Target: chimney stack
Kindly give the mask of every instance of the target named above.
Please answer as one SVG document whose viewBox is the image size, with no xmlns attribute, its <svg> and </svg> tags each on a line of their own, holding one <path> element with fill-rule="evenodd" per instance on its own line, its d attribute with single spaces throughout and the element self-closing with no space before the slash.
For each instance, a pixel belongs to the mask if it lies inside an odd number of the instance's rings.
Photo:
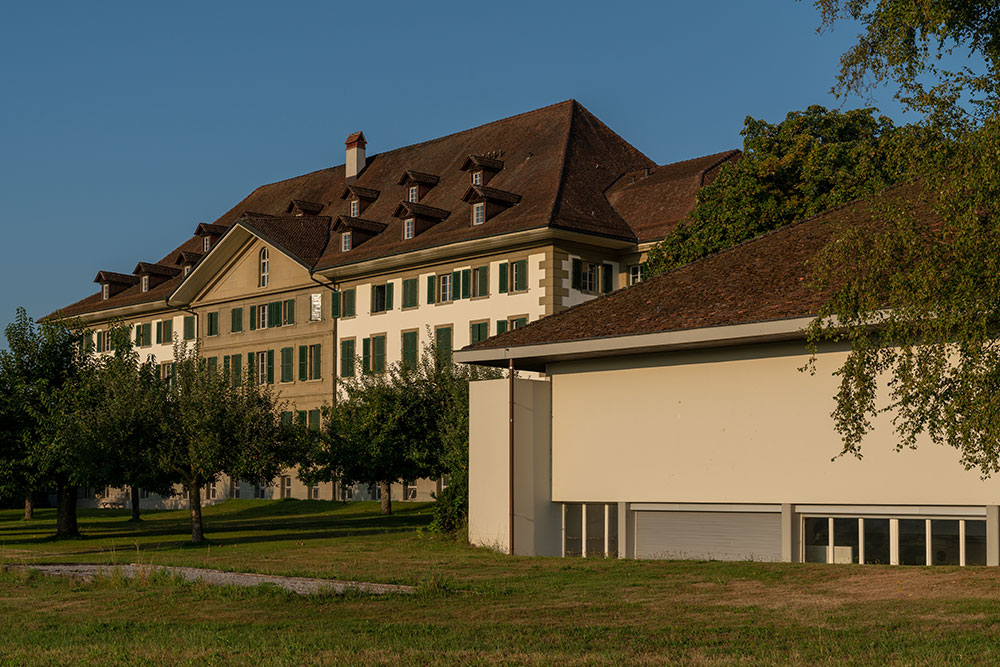
<svg viewBox="0 0 1000 667">
<path fill-rule="evenodd" d="M 353 183 L 364 169 L 366 164 L 366 156 L 365 152 L 366 142 L 363 132 L 359 131 L 352 134 L 348 137 L 345 143 L 346 149 L 346 158 L 345 169 L 346 183 Z"/>
</svg>

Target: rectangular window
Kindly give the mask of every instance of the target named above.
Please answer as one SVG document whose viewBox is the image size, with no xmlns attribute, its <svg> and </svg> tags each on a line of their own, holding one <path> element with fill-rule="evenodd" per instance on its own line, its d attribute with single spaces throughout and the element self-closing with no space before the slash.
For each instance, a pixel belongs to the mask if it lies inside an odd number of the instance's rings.
<svg viewBox="0 0 1000 667">
<path fill-rule="evenodd" d="M 473 273 L 473 296 L 478 297 L 488 296 L 489 292 L 489 266 L 483 266 L 475 269 Z"/>
<path fill-rule="evenodd" d="M 634 265 L 629 266 L 629 285 L 635 285 L 643 281 L 645 270 L 645 263 L 642 264 Z"/>
<path fill-rule="evenodd" d="M 518 318 L 512 318 L 510 321 L 510 328 L 513 329 L 521 328 L 527 324 L 527 317 L 520 317 Z"/>
<path fill-rule="evenodd" d="M 359 216 L 360 212 L 360 204 L 359 200 L 355 199 L 350 202 L 350 216 L 355 218 Z"/>
<path fill-rule="evenodd" d="M 472 184 L 477 185 L 482 185 L 482 170 L 472 172 Z"/>
<path fill-rule="evenodd" d="M 443 303 L 450 302 L 453 300 L 453 288 L 454 274 L 446 274 L 439 277 L 440 288 L 439 293 L 439 301 Z"/>
<path fill-rule="evenodd" d="M 314 409 L 309 411 L 308 418 L 308 429 L 315 431 L 319 431 L 321 426 L 321 411 L 318 409 Z"/>
<path fill-rule="evenodd" d="M 898 520 L 899 528 L 899 565 L 927 565 L 926 542 L 926 521 L 922 519 L 902 519 Z"/>
<path fill-rule="evenodd" d="M 257 323 L 257 328 L 262 329 L 267 328 L 269 319 L 268 314 L 268 304 L 263 304 L 257 307 L 257 312 L 258 316 Z"/>
<path fill-rule="evenodd" d="M 334 318 L 339 318 L 341 314 L 342 302 L 342 296 L 340 291 L 333 290 L 331 294 L 331 316 Z"/>
<path fill-rule="evenodd" d="M 452 327 L 438 327 L 435 331 L 435 349 L 439 363 L 450 364 L 452 355 Z"/>
<path fill-rule="evenodd" d="M 504 333 L 508 330 L 508 321 L 505 319 L 501 320 L 497 320 L 497 335 Z"/>
<path fill-rule="evenodd" d="M 343 252 L 351 251 L 352 246 L 352 235 L 350 231 L 341 233 L 341 248 Z"/>
<path fill-rule="evenodd" d="M 386 369 L 386 337 L 383 333 L 382 335 L 371 336 L 372 356 L 371 370 L 375 373 L 383 373 Z"/>
<path fill-rule="evenodd" d="M 243 328 L 243 309 L 241 308 L 233 308 L 231 312 L 231 333 L 235 333 L 242 332 Z"/>
<path fill-rule="evenodd" d="M 461 298 L 466 299 L 470 297 L 472 292 L 472 284 L 471 269 L 464 269 L 459 272 L 461 283 Z M 455 286 L 455 291 L 458 292 L 458 282 Z"/>
<path fill-rule="evenodd" d="M 527 265 L 527 260 L 520 260 L 511 263 L 512 269 L 512 275 L 513 291 L 519 292 L 528 290 Z"/>
<path fill-rule="evenodd" d="M 320 379 L 322 376 L 321 366 L 322 362 L 322 346 L 319 344 L 309 345 L 309 379 Z"/>
<path fill-rule="evenodd" d="M 292 498 L 292 481 L 291 476 L 282 476 L 281 481 L 280 492 L 281 498 Z"/>
<path fill-rule="evenodd" d="M 207 336 L 215 336 L 219 334 L 219 313 L 217 312 L 209 312 L 207 315 Z"/>
<path fill-rule="evenodd" d="M 259 384 L 273 383 L 273 351 L 268 350 L 257 353 L 257 378 Z"/>
<path fill-rule="evenodd" d="M 155 342 L 158 346 L 163 343 L 162 326 L 162 321 L 157 321 L 155 329 Z"/>
<path fill-rule="evenodd" d="M 233 386 L 239 386 L 242 382 L 242 356 L 238 354 L 231 356 L 231 363 Z"/>
<path fill-rule="evenodd" d="M 145 275 L 141 277 L 141 291 L 144 293 L 149 291 L 149 276 Z"/>
<path fill-rule="evenodd" d="M 414 203 L 418 202 L 419 198 L 419 186 L 414 185 L 409 187 L 408 192 L 408 201 Z"/>
<path fill-rule="evenodd" d="M 598 284 L 598 265 L 591 263 L 583 263 L 582 268 L 580 287 L 580 291 L 591 292 L 596 292 Z"/>
<path fill-rule="evenodd" d="M 288 299 L 283 302 L 283 324 L 288 325 L 293 325 L 295 322 L 295 299 Z"/>
<path fill-rule="evenodd" d="M 152 323 L 143 323 L 140 328 L 142 333 L 142 345 L 147 347 L 152 345 Z"/>
<path fill-rule="evenodd" d="M 254 306 L 250 306 L 249 315 L 249 327 L 251 331 L 256 330 L 257 326 L 258 320 L 257 306 L 253 305 Z"/>
<path fill-rule="evenodd" d="M 210 372 L 217 372 L 218 368 L 218 356 L 214 356 L 207 359 L 207 367 Z"/>
<path fill-rule="evenodd" d="M 184 340 L 194 340 L 194 315 L 184 315 Z"/>
<path fill-rule="evenodd" d="M 299 346 L 298 351 L 299 373 L 299 380 L 304 381 L 309 379 L 309 350 L 308 346 Z"/>
<path fill-rule="evenodd" d="M 96 331 L 96 352 L 102 352 L 106 351 L 105 346 L 105 340 L 106 340 L 104 331 Z"/>
<path fill-rule="evenodd" d="M 294 354 L 294 349 L 291 347 L 286 347 L 281 349 L 280 354 L 280 366 L 281 364 L 280 379 L 281 382 L 292 382 L 294 379 L 293 358 Z"/>
<path fill-rule="evenodd" d="M 406 239 L 412 239 L 415 234 L 415 222 L 414 218 L 404 219 L 403 238 Z"/>
<path fill-rule="evenodd" d="M 402 360 L 403 365 L 409 368 L 416 368 L 418 361 L 418 331 L 408 331 L 401 334 Z"/>
<path fill-rule="evenodd" d="M 474 344 L 483 340 L 489 337 L 489 322 L 482 322 L 480 323 L 474 323 L 470 325 L 470 344 Z"/>
<path fill-rule="evenodd" d="M 341 340 L 341 377 L 353 377 L 355 373 L 355 340 Z"/>
<path fill-rule="evenodd" d="M 376 285 L 372 286 L 371 299 L 371 313 L 377 313 L 392 310 L 393 306 L 393 283 L 390 282 L 384 285 Z"/>
<path fill-rule="evenodd" d="M 356 314 L 355 291 L 353 287 L 352 289 L 344 290 L 343 295 L 343 307 L 342 312 L 344 317 L 352 317 Z"/>
<path fill-rule="evenodd" d="M 410 308 L 418 306 L 418 282 L 417 278 L 412 278 L 402 280 L 402 308 Z"/>
<path fill-rule="evenodd" d="M 485 203 L 477 203 L 473 204 L 472 217 L 472 221 L 473 225 L 480 225 L 485 222 L 486 214 L 486 207 Z"/>
</svg>

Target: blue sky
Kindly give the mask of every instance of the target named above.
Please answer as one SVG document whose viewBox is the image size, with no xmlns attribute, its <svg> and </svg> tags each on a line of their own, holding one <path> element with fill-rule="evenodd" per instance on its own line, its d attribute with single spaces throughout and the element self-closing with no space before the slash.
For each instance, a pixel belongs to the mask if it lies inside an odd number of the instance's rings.
<svg viewBox="0 0 1000 667">
<path fill-rule="evenodd" d="M 98 290 L 91 281 L 100 268 L 130 273 L 137 261 L 155 261 L 190 235 L 198 221 L 212 221 L 257 186 L 343 162 L 343 140 L 352 130 L 365 130 L 370 155 L 574 97 L 627 140 L 660 164 L 741 146 L 739 133 L 746 115 L 778 122 L 786 112 L 815 104 L 849 108 L 873 103 L 860 100 L 836 101 L 829 93 L 841 54 L 854 40 L 851 25 L 818 36 L 819 15 L 810 2 L 787 0 L 601 3 L 579 2 L 295 2 L 244 2 L 100 3 L 7 3 L 0 29 L 0 205 L 4 259 L 0 264 L 0 327 L 5 327 L 21 304 L 36 318 Z M 872 102 L 897 121 L 908 120 L 887 92 Z"/>
</svg>

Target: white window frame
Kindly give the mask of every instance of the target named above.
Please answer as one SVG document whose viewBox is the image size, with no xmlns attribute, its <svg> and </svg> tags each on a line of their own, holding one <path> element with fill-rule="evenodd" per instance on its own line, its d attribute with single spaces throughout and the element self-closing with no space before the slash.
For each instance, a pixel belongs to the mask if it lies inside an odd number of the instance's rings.
<svg viewBox="0 0 1000 667">
<path fill-rule="evenodd" d="M 291 491 L 292 486 L 291 481 L 291 475 L 286 475 L 281 477 L 281 489 L 280 498 L 292 498 Z"/>
<path fill-rule="evenodd" d="M 408 194 L 407 201 L 411 203 L 417 203 L 419 200 L 419 185 L 411 185 L 408 189 Z"/>
<path fill-rule="evenodd" d="M 267 380 L 267 351 L 261 351 L 256 354 L 257 374 L 257 384 L 266 384 Z"/>
<path fill-rule="evenodd" d="M 350 213 L 351 217 L 355 217 L 355 218 L 359 217 L 360 213 L 360 203 L 358 199 L 353 199 L 350 203 Z"/>
<path fill-rule="evenodd" d="M 203 237 L 203 252 L 208 252 L 211 248 L 211 244 L 212 240 L 211 236 L 207 235 Z"/>
<path fill-rule="evenodd" d="M 102 300 L 108 300 L 110 297 L 110 286 L 108 283 L 104 283 L 101 287 Z"/>
<path fill-rule="evenodd" d="M 352 234 L 349 230 L 341 234 L 341 248 L 342 252 L 346 252 L 352 250 Z"/>
<path fill-rule="evenodd" d="M 258 287 L 263 288 L 267 287 L 269 283 L 269 250 L 265 247 L 259 251 L 259 282 Z"/>
<path fill-rule="evenodd" d="M 186 277 L 191 273 L 192 267 L 191 265 L 185 265 L 183 268 L 183 276 Z"/>
<path fill-rule="evenodd" d="M 473 204 L 473 225 L 479 225 L 484 224 L 486 217 L 486 206 L 484 202 L 481 202 Z"/>
<path fill-rule="evenodd" d="M 454 278 L 453 274 L 450 273 L 439 276 L 439 302 L 444 303 L 450 302 L 454 300 Z"/>
<path fill-rule="evenodd" d="M 259 319 L 258 326 L 259 329 L 266 329 L 268 326 L 268 304 L 262 304 L 258 306 L 258 315 Z"/>
<path fill-rule="evenodd" d="M 149 275 L 143 275 L 140 279 L 141 292 L 145 293 L 149 291 Z"/>
<path fill-rule="evenodd" d="M 639 264 L 629 266 L 629 285 L 634 285 L 642 282 L 642 266 L 643 265 Z"/>
<path fill-rule="evenodd" d="M 415 234 L 415 219 L 411 218 L 406 218 L 404 222 L 403 239 L 412 239 Z"/>
<path fill-rule="evenodd" d="M 595 293 L 599 291 L 600 273 L 600 265 L 588 262 L 582 262 L 581 270 L 580 291 Z"/>
<path fill-rule="evenodd" d="M 482 185 L 482 170 L 477 170 L 472 172 L 472 181 L 471 181 L 473 185 Z"/>
</svg>

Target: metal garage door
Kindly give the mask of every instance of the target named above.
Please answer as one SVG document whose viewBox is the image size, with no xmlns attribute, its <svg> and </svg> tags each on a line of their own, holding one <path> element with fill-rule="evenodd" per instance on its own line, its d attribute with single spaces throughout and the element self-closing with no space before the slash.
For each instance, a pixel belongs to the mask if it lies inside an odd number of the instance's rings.
<svg viewBox="0 0 1000 667">
<path fill-rule="evenodd" d="M 654 559 L 695 559 L 781 561 L 781 532 L 780 513 L 650 511 L 636 511 L 636 557 Z"/>
</svg>

